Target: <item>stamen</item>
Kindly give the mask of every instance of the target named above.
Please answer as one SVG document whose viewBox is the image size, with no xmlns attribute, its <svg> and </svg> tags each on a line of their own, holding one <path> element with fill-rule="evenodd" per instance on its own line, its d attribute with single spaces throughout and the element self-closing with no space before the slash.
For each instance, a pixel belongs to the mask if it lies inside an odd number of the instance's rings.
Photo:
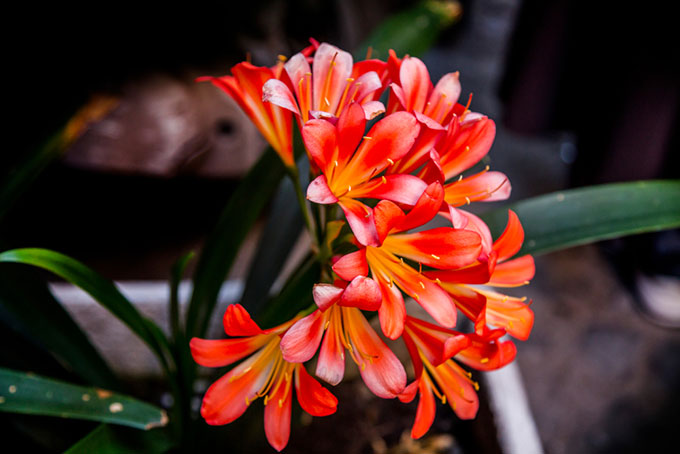
<svg viewBox="0 0 680 454">
<path fill-rule="evenodd" d="M 471 201 L 469 197 L 465 196 L 466 203 L 469 205 L 471 204 Z"/>
<path fill-rule="evenodd" d="M 385 176 L 380 177 L 382 178 L 382 183 L 385 184 L 387 183 L 387 180 Z"/>
<path fill-rule="evenodd" d="M 424 291 L 425 287 L 425 286 L 423 282 L 421 281 L 419 281 L 419 284 Z"/>
<path fill-rule="evenodd" d="M 459 182 L 463 180 L 463 175 L 461 174 L 458 179 L 458 183 Z"/>
<path fill-rule="evenodd" d="M 324 87 L 322 93 L 322 95 L 327 107 L 330 107 L 330 102 L 327 97 L 332 77 L 333 71 L 336 65 L 335 61 L 338 54 L 337 51 L 333 56 L 331 61 L 329 65 L 329 69 L 324 83 Z"/>
<path fill-rule="evenodd" d="M 418 294 L 417 293 L 413 293 L 413 296 L 416 301 L 420 301 L 420 298 Z"/>
<path fill-rule="evenodd" d="M 324 325 L 324 331 L 327 330 L 330 324 L 330 320 L 329 321 L 328 319 Z"/>
<path fill-rule="evenodd" d="M 369 46 L 367 49 L 366 57 L 365 60 L 369 60 L 371 58 L 373 50 L 372 46 Z"/>
<path fill-rule="evenodd" d="M 388 158 L 387 157 L 387 161 L 388 161 L 390 165 L 394 165 L 394 161 L 392 159 Z"/>
<path fill-rule="evenodd" d="M 278 61 L 282 62 L 286 62 L 287 61 L 287 57 L 281 54 L 277 55 Z"/>
<path fill-rule="evenodd" d="M 437 260 L 440 260 L 440 257 L 434 254 L 431 254 L 432 257 Z"/>
<path fill-rule="evenodd" d="M 442 283 L 440 279 L 439 278 L 435 278 L 435 282 L 436 280 L 437 284 L 442 285 Z"/>
<path fill-rule="evenodd" d="M 483 358 L 479 361 L 483 364 L 485 364 L 489 362 L 489 358 Z"/>
<path fill-rule="evenodd" d="M 337 160 L 334 160 L 334 166 L 337 167 L 339 166 L 339 164 Z"/>
<path fill-rule="evenodd" d="M 363 136 L 363 139 L 368 140 L 372 140 L 372 137 L 368 136 Z"/>
<path fill-rule="evenodd" d="M 351 192 L 352 188 L 351 189 L 351 185 L 349 185 L 348 188 L 347 192 Z"/>
</svg>

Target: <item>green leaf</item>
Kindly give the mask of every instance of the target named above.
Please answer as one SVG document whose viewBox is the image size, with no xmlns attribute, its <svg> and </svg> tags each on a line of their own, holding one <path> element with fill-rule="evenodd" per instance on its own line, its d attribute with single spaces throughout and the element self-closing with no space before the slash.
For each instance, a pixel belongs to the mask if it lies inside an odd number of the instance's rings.
<svg viewBox="0 0 680 454">
<path fill-rule="evenodd" d="M 15 327 L 35 341 L 55 356 L 71 370 L 90 383 L 95 385 L 117 390 L 120 386 L 115 375 L 84 333 L 58 301 L 52 295 L 43 281 L 32 273 L 22 272 L 15 267 L 5 265 L 0 274 L 0 314 L 1 318 L 10 320 Z"/>
<path fill-rule="evenodd" d="M 190 261 L 194 258 L 195 254 L 192 250 L 190 252 L 182 256 L 174 263 L 171 271 L 169 305 L 169 309 L 170 327 L 173 339 L 177 340 L 180 330 L 179 297 L 178 293 L 181 280 Z"/>
<path fill-rule="evenodd" d="M 384 22 L 367 38 L 362 46 L 354 54 L 356 59 L 364 59 L 370 46 L 375 58 L 387 59 L 389 49 L 394 49 L 398 56 L 402 56 L 406 54 L 417 56 L 421 55 L 433 45 L 441 32 L 458 20 L 461 14 L 460 5 L 455 2 L 445 1 L 428 0 L 422 1 L 412 8 L 392 16 Z"/>
<path fill-rule="evenodd" d="M 60 253 L 44 249 L 34 248 L 8 250 L 0 254 L 0 262 L 11 263 L 21 263 L 31 265 L 48 270 L 84 290 L 121 320 L 153 350 L 167 369 L 168 365 L 166 355 L 169 350 L 167 340 L 156 324 L 142 316 L 132 304 L 124 297 L 113 283 L 76 260 Z"/>
<path fill-rule="evenodd" d="M 60 156 L 64 142 L 63 133 L 61 130 L 50 138 L 7 176 L 3 179 L 3 183 L 0 188 L 0 220 L 4 217 L 18 199 L 31 185 L 48 166 Z"/>
<path fill-rule="evenodd" d="M 312 294 L 312 288 L 315 283 L 319 282 L 320 276 L 320 268 L 319 263 L 310 256 L 296 270 L 278 295 L 270 300 L 265 309 L 260 314 L 255 317 L 261 327 L 272 327 L 289 320 L 299 312 L 314 304 Z"/>
<path fill-rule="evenodd" d="M 146 430 L 167 425 L 167 416 L 163 410 L 152 405 L 124 395 L 117 394 L 98 388 L 84 387 L 26 373 L 0 368 L 0 411 L 91 420 L 127 426 Z"/>
<path fill-rule="evenodd" d="M 159 429 L 144 431 L 105 424 L 101 424 L 82 439 L 67 450 L 64 454 L 127 454 L 134 453 L 157 454 L 164 453 L 173 447 L 173 442 L 165 430 Z"/>
<path fill-rule="evenodd" d="M 562 191 L 521 201 L 502 209 L 498 209 L 481 216 L 489 226 L 495 238 L 502 232 L 507 221 L 507 209 L 513 210 L 519 217 L 525 232 L 525 240 L 520 254 L 541 254 L 565 248 L 628 235 L 672 228 L 680 226 L 680 180 L 650 181 L 610 184 Z"/>
<path fill-rule="evenodd" d="M 195 271 L 192 297 L 187 311 L 186 332 L 189 339 L 195 336 L 202 337 L 206 330 L 217 300 L 220 289 L 243 241 L 269 200 L 285 172 L 285 168 L 273 149 L 269 148 L 244 178 L 231 196 L 213 232 L 205 243 Z"/>
<path fill-rule="evenodd" d="M 262 234 L 246 280 L 244 292 L 240 303 L 248 310 L 251 315 L 259 312 L 267 301 L 271 287 L 280 273 L 281 269 L 301 232 L 304 223 L 292 181 L 287 178 L 282 181 L 276 192 L 265 228 Z M 308 174 L 308 166 L 306 156 L 297 162 L 302 175 Z"/>
</svg>

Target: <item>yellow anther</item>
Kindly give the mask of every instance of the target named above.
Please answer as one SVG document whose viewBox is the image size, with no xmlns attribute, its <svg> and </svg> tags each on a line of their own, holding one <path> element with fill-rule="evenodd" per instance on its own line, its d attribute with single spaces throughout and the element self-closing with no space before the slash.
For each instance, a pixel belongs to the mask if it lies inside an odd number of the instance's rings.
<svg viewBox="0 0 680 454">
<path fill-rule="evenodd" d="M 437 260 L 440 260 L 440 257 L 434 254 L 431 254 L 432 257 Z"/>
<path fill-rule="evenodd" d="M 520 301 L 524 302 L 525 300 L 526 302 L 527 298 L 525 295 L 524 297 L 520 298 Z"/>
<path fill-rule="evenodd" d="M 513 328 L 513 324 L 512 321 L 508 321 L 508 325 L 511 330 Z"/>
<path fill-rule="evenodd" d="M 334 161 L 334 166 L 337 167 L 339 166 L 339 164 L 337 160 Z"/>
<path fill-rule="evenodd" d="M 470 151 L 470 147 L 468 146 L 466 146 L 465 151 L 468 152 Z"/>
<path fill-rule="evenodd" d="M 442 285 L 442 283 L 440 279 L 438 278 L 437 278 L 434 280 L 438 283 L 436 284 Z"/>
<path fill-rule="evenodd" d="M 250 404 L 250 402 L 247 396 L 246 395 L 245 400 L 246 406 L 249 406 Z"/>
<path fill-rule="evenodd" d="M 304 73 L 304 76 L 308 76 L 311 77 L 312 75 L 312 73 L 310 72 L 306 72 L 308 73 Z"/>
<path fill-rule="evenodd" d="M 459 182 L 463 180 L 463 175 L 461 174 L 458 179 L 458 183 Z"/>
<path fill-rule="evenodd" d="M 472 203 L 471 202 L 470 198 L 466 196 L 465 198 L 466 202 L 468 205 Z"/>
<path fill-rule="evenodd" d="M 354 81 L 356 79 L 349 77 L 351 78 L 347 78 L 346 81 L 350 83 Z"/>
<path fill-rule="evenodd" d="M 391 164 L 389 165 L 394 165 L 394 161 L 392 159 L 388 158 L 387 157 L 387 161 Z"/>
<path fill-rule="evenodd" d="M 327 330 L 330 324 L 330 320 L 326 321 L 326 322 L 324 326 L 324 330 Z"/>
<path fill-rule="evenodd" d="M 270 397 L 269 396 L 265 396 L 264 401 L 264 402 L 265 407 L 268 403 Z"/>
<path fill-rule="evenodd" d="M 473 382 L 473 385 L 476 391 L 479 391 L 479 386 L 478 382 Z"/>
<path fill-rule="evenodd" d="M 372 140 L 372 137 L 368 136 L 363 136 L 363 139 L 368 140 Z"/>
<path fill-rule="evenodd" d="M 352 188 L 351 186 L 352 185 L 348 186 L 348 188 L 347 192 L 351 192 Z"/>
<path fill-rule="evenodd" d="M 393 280 L 391 277 L 390 280 L 388 284 L 390 288 L 392 288 L 394 284 L 393 281 Z"/>
<path fill-rule="evenodd" d="M 382 183 L 385 184 L 387 183 L 386 177 L 384 176 L 380 177 L 382 178 Z"/>
<path fill-rule="evenodd" d="M 502 302 L 506 302 L 509 298 L 509 296 L 505 295 L 502 300 Z"/>
<path fill-rule="evenodd" d="M 279 61 L 283 62 L 287 61 L 287 57 L 281 54 L 280 53 L 277 57 Z"/>
<path fill-rule="evenodd" d="M 485 364 L 489 362 L 489 358 L 483 358 L 479 361 L 483 364 Z"/>
<path fill-rule="evenodd" d="M 421 281 L 419 281 L 419 285 L 420 285 L 422 289 L 425 289 L 425 286 L 423 282 Z"/>
<path fill-rule="evenodd" d="M 280 408 L 282 408 L 283 403 L 283 399 L 279 399 L 278 402 L 279 409 Z"/>
<path fill-rule="evenodd" d="M 485 171 L 489 171 L 490 170 L 490 166 L 488 165 L 485 166 Z"/>
<path fill-rule="evenodd" d="M 523 317 L 520 317 L 520 321 L 523 323 L 527 322 L 525 321 L 527 320 Z"/>
<path fill-rule="evenodd" d="M 324 97 L 324 101 L 326 105 L 326 106 L 330 106 L 330 102 L 327 97 Z"/>
<path fill-rule="evenodd" d="M 364 371 L 366 367 L 366 363 L 364 362 L 362 362 L 361 366 L 361 370 Z"/>
<path fill-rule="evenodd" d="M 420 299 L 419 295 L 416 293 L 414 293 L 413 296 L 416 301 L 419 301 Z"/>
</svg>

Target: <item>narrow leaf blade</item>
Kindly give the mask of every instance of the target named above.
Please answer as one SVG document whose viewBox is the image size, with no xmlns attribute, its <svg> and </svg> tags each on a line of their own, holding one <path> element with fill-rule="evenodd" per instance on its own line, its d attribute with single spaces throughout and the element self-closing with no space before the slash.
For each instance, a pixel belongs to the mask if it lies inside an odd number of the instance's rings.
<svg viewBox="0 0 680 454">
<path fill-rule="evenodd" d="M 525 233 L 525 242 L 519 254 L 541 254 L 566 248 L 627 235 L 680 227 L 680 180 L 652 180 L 627 183 L 608 184 L 557 192 L 521 201 L 504 208 L 485 213 L 482 217 L 487 223 L 496 238 L 502 231 L 507 220 L 507 208 L 515 211 L 521 220 Z"/>
<path fill-rule="evenodd" d="M 26 373 L 0 368 L 0 382 L 1 396 L 0 411 L 91 420 L 127 426 L 146 430 L 167 425 L 167 416 L 163 410 L 152 405 L 127 396 L 110 392 L 102 389 L 79 386 Z"/>
<path fill-rule="evenodd" d="M 216 303 L 219 291 L 225 278 L 231 267 L 241 244 L 264 208 L 285 172 L 285 167 L 272 149 L 269 148 L 241 182 L 230 198 L 211 236 L 206 240 L 198 262 L 194 277 L 194 289 L 187 312 L 186 330 L 188 338 L 203 336 Z"/>
</svg>

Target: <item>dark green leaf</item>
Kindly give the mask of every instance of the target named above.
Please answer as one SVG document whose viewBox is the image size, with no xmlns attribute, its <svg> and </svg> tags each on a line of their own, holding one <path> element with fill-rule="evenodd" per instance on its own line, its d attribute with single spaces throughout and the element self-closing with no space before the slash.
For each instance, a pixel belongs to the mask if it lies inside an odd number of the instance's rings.
<svg viewBox="0 0 680 454">
<path fill-rule="evenodd" d="M 271 287 L 278 276 L 288 256 L 301 232 L 304 223 L 292 181 L 288 179 L 284 179 L 279 186 L 273 201 L 268 220 L 263 232 L 247 278 L 241 304 L 252 314 L 258 313 L 267 301 Z M 308 161 L 304 156 L 298 163 L 299 174 L 304 175 L 308 174 Z"/>
<path fill-rule="evenodd" d="M 0 262 L 11 263 L 21 263 L 31 265 L 45 269 L 59 276 L 84 290 L 126 324 L 136 334 L 152 348 L 167 369 L 167 360 L 165 353 L 170 350 L 166 339 L 158 327 L 152 322 L 141 315 L 137 310 L 120 292 L 113 283 L 76 260 L 67 256 L 50 250 L 34 248 L 8 250 L 0 254 Z"/>
<path fill-rule="evenodd" d="M 680 179 L 666 181 L 644 181 L 603 185 L 562 191 L 521 201 L 504 208 L 485 213 L 482 218 L 487 222 L 495 238 L 501 233 L 507 221 L 507 208 L 515 211 L 521 220 L 525 233 L 525 242 L 519 254 L 541 254 L 561 249 L 627 235 L 680 227 Z"/>
<path fill-rule="evenodd" d="M 320 276 L 320 267 L 318 262 L 309 256 L 296 270 L 278 295 L 270 300 L 263 312 L 255 318 L 262 327 L 272 327 L 289 320 L 299 312 L 313 304 L 312 292 L 312 288 L 314 284 L 319 282 Z"/>
<path fill-rule="evenodd" d="M 129 454 L 133 453 L 156 454 L 164 453 L 173 447 L 172 440 L 165 430 L 159 429 L 144 431 L 124 427 L 102 424 L 66 451 L 65 454 Z"/>
<path fill-rule="evenodd" d="M 194 257 L 195 253 L 192 251 L 180 257 L 174 264 L 171 271 L 170 288 L 170 294 L 169 299 L 170 305 L 169 309 L 170 327 L 173 339 L 177 339 L 180 330 L 179 297 L 178 293 L 181 280 L 188 264 Z"/>
<path fill-rule="evenodd" d="M 386 59 L 389 49 L 394 49 L 397 55 L 401 57 L 406 54 L 417 56 L 421 55 L 433 45 L 442 31 L 459 19 L 461 12 L 459 3 L 446 1 L 425 0 L 421 2 L 412 8 L 404 11 L 391 17 L 384 22 L 367 38 L 362 46 L 354 54 L 357 59 L 364 59 L 370 46 L 373 51 L 373 57 Z"/>
<path fill-rule="evenodd" d="M 286 171 L 276 152 L 269 148 L 241 182 L 230 198 L 212 234 L 205 243 L 194 276 L 194 289 L 187 313 L 186 329 L 187 338 L 203 336 L 208 325 L 210 317 L 216 304 L 219 291 L 242 243 L 263 209 L 269 201 L 271 196 Z"/>
<path fill-rule="evenodd" d="M 0 411 L 17 413 L 32 414 L 91 420 L 122 425 L 146 430 L 163 426 L 168 422 L 164 411 L 152 405 L 133 398 L 97 388 L 84 387 L 21 372 L 0 368 Z"/>
<path fill-rule="evenodd" d="M 19 270 L 12 266 L 4 265 L 0 274 L 0 318 L 7 320 L 17 329 L 37 342 L 43 348 L 49 351 L 70 369 L 91 384 L 116 390 L 119 386 L 115 375 L 80 328 L 73 320 L 69 314 L 51 294 L 42 280 L 30 273 Z"/>
<path fill-rule="evenodd" d="M 0 220 L 4 217 L 24 191 L 33 183 L 47 166 L 60 156 L 63 146 L 63 135 L 61 130 L 58 133 L 51 137 L 22 163 L 9 174 L 0 187 Z"/>
</svg>

